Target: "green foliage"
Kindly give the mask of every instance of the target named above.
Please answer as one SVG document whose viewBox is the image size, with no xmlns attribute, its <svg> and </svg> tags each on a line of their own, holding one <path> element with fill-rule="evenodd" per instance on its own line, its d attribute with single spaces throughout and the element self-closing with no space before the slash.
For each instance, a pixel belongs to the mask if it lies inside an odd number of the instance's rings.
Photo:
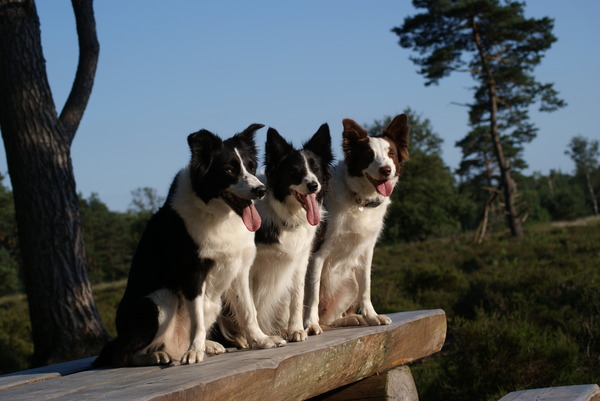
<svg viewBox="0 0 600 401">
<path fill-rule="evenodd" d="M 125 215 L 110 211 L 106 205 L 102 203 L 97 194 L 93 194 L 87 199 L 80 199 L 80 206 L 88 270 L 91 282 L 113 281 L 127 277 L 134 247 L 133 239 L 131 235 L 131 220 Z"/>
<path fill-rule="evenodd" d="M 598 140 L 589 140 L 581 135 L 577 135 L 571 139 L 568 149 L 565 153 L 570 156 L 575 164 L 577 175 L 584 175 L 593 170 L 598 168 L 598 160 L 600 156 L 600 145 Z"/>
<path fill-rule="evenodd" d="M 579 135 L 573 138 L 569 144 L 569 148 L 565 153 L 570 155 L 576 167 L 576 175 L 582 186 L 587 189 L 587 198 L 595 215 L 600 214 L 597 200 L 600 189 L 600 172 L 598 167 L 600 154 L 599 150 L 600 146 L 598 140 L 589 140 Z"/>
<path fill-rule="evenodd" d="M 507 393 L 519 389 L 600 382 L 600 280 L 600 220 L 589 218 L 576 225 L 547 225 L 529 228 L 526 238 L 517 240 L 497 234 L 481 245 L 472 245 L 465 236 L 432 240 L 421 243 L 379 247 L 375 252 L 372 293 L 376 308 L 384 312 L 412 309 L 443 308 L 448 315 L 448 335 L 443 351 L 427 361 L 415 363 L 413 372 L 421 398 L 429 400 L 497 400 Z"/>
<path fill-rule="evenodd" d="M 21 291 L 22 287 L 19 276 L 19 262 L 17 248 L 18 244 L 17 237 L 17 230 L 12 193 L 3 185 L 4 176 L 0 173 L 0 295 L 11 294 Z"/>
<path fill-rule="evenodd" d="M 440 372 L 443 376 L 446 388 L 432 391 L 425 389 L 421 393 L 424 399 L 432 400 L 439 399 L 459 401 L 477 399 L 498 400 L 509 392 L 516 390 L 564 385 L 569 371 L 577 369 L 577 344 L 573 342 L 561 331 L 535 325 L 517 316 L 507 316 L 495 314 L 488 315 L 481 313 L 475 320 L 457 319 L 453 326 L 454 337 L 453 350 L 447 357 L 447 362 L 442 364 Z M 441 399 L 439 390 L 446 394 Z"/>
<path fill-rule="evenodd" d="M 522 195 L 528 198 L 526 201 L 527 205 L 524 209 L 533 214 L 533 221 L 545 221 L 545 219 L 553 221 L 573 220 L 579 218 L 590 215 L 592 210 L 586 203 L 585 188 L 577 178 L 572 176 L 555 171 L 552 171 L 546 176 L 537 173 L 530 177 L 520 177 L 519 181 Z"/>
<path fill-rule="evenodd" d="M 25 295 L 13 295 L 0 298 L 0 375 L 29 368 L 29 362 L 33 353 L 33 346 L 27 301 Z M 126 282 L 124 280 L 114 283 L 105 283 L 93 286 L 93 294 L 102 321 L 110 336 L 116 336 L 115 319 L 116 310 L 124 291 Z"/>
<path fill-rule="evenodd" d="M 31 336 L 31 328 L 27 303 L 24 295 L 15 295 L 1 298 L 0 299 L 0 374 L 21 370 L 28 368 L 29 360 L 33 353 L 33 346 Z"/>
</svg>

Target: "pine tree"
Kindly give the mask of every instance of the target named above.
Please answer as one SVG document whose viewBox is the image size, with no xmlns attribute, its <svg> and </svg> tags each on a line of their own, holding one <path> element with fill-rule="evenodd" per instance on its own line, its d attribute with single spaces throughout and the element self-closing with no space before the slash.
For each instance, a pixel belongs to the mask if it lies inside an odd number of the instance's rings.
<svg viewBox="0 0 600 401">
<path fill-rule="evenodd" d="M 470 122 L 473 127 L 485 127 L 485 135 L 489 136 L 486 146 L 491 145 L 498 179 L 498 188 L 503 194 L 507 223 L 513 236 L 522 237 L 523 231 L 516 205 L 516 186 L 511 174 L 515 166 L 507 156 L 506 147 L 512 147 L 515 154 L 519 154 L 523 144 L 531 141 L 536 135 L 536 128 L 528 122 L 528 110 L 533 103 L 540 103 L 540 111 L 552 111 L 565 105 L 551 84 L 538 83 L 532 74 L 534 67 L 540 63 L 544 53 L 556 39 L 552 34 L 553 22 L 550 18 L 528 19 L 524 17 L 524 3 L 513 1 L 501 2 L 497 0 L 412 0 L 415 8 L 424 8 L 426 12 L 406 18 L 402 26 L 391 30 L 400 37 L 400 46 L 416 50 L 422 56 L 410 58 L 414 63 L 422 68 L 418 72 L 427 78 L 426 85 L 435 84 L 455 71 L 469 72 L 477 83 L 474 95 L 474 101 L 470 106 Z"/>
<path fill-rule="evenodd" d="M 569 144 L 569 148 L 565 153 L 571 157 L 576 166 L 576 175 L 584 178 L 595 215 L 599 215 L 598 203 L 591 178 L 592 172 L 598 168 L 598 162 L 600 155 L 599 147 L 600 148 L 598 140 L 589 140 L 579 135 L 572 138 Z"/>
</svg>

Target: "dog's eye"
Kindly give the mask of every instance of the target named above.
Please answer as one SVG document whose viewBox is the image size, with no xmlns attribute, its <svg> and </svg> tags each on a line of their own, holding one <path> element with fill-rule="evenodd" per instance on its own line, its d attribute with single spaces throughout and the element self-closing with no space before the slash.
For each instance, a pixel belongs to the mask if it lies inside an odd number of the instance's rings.
<svg viewBox="0 0 600 401">
<path fill-rule="evenodd" d="M 235 172 L 233 168 L 231 167 L 227 167 L 226 169 L 225 167 L 225 172 L 230 175 L 233 175 Z"/>
<path fill-rule="evenodd" d="M 392 151 L 391 150 L 388 154 L 389 157 L 391 158 L 395 157 L 395 153 Z"/>
<path fill-rule="evenodd" d="M 247 165 L 247 169 L 252 172 L 254 172 L 256 169 L 256 164 L 253 162 L 249 162 Z"/>
</svg>

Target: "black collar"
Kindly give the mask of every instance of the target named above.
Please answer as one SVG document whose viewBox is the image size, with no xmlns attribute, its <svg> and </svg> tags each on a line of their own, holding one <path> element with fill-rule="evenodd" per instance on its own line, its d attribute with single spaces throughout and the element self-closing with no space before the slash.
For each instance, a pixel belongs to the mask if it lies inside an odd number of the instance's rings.
<svg viewBox="0 0 600 401">
<path fill-rule="evenodd" d="M 382 201 L 379 196 L 374 199 L 367 199 L 363 200 L 357 193 L 353 192 L 353 197 L 355 201 L 359 206 L 360 207 L 375 208 L 379 206 L 383 203 L 383 199 Z"/>
</svg>

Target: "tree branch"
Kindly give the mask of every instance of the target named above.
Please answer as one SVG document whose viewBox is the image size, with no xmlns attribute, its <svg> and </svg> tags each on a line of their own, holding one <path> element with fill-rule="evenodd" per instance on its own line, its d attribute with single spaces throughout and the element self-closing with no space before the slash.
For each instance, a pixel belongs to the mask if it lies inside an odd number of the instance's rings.
<svg viewBox="0 0 600 401">
<path fill-rule="evenodd" d="M 99 44 L 97 39 L 95 19 L 93 9 L 93 0 L 72 0 L 72 4 L 75 15 L 79 47 L 79 60 L 74 82 L 67 100 L 60 115 L 60 120 L 63 126 L 66 138 L 70 144 L 74 137 L 90 97 L 94 81 L 99 55 Z"/>
</svg>

